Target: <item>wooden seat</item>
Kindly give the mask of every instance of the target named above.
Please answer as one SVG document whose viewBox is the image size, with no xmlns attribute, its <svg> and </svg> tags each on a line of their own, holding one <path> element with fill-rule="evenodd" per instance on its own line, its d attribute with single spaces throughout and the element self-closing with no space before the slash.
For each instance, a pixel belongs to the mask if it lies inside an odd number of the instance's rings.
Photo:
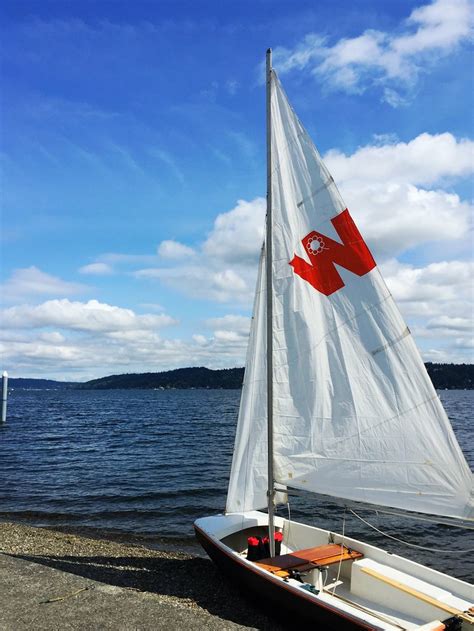
<svg viewBox="0 0 474 631">
<path fill-rule="evenodd" d="M 363 554 L 348 548 L 339 544 L 329 544 L 296 551 L 291 553 L 262 559 L 256 562 L 257 565 L 281 577 L 289 576 L 289 570 L 294 570 L 303 571 L 318 567 L 328 566 L 342 561 L 362 558 Z"/>
</svg>

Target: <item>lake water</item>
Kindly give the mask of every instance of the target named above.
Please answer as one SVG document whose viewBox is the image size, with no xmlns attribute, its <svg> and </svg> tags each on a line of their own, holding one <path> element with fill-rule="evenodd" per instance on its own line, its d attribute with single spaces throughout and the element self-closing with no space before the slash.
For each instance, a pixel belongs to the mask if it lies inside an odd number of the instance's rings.
<svg viewBox="0 0 474 631">
<path fill-rule="evenodd" d="M 36 525 L 139 534 L 151 545 L 194 546 L 192 523 L 198 517 L 223 512 L 241 391 L 227 390 L 118 390 L 95 391 L 67 390 L 15 390 L 9 394 L 7 425 L 0 427 L 0 519 L 20 521 Z M 380 516 L 365 511 L 361 514 L 379 528 L 403 539 L 426 547 L 459 552 L 474 548 L 474 539 L 469 531 L 414 520 Z M 347 515 L 345 528 L 348 535 L 370 541 L 389 550 L 465 579 L 473 579 L 473 554 L 449 554 L 408 548 L 381 536 L 351 515 Z M 474 391 L 442 391 L 440 395 L 471 468 L 474 461 L 474 444 L 471 420 Z M 344 509 L 330 502 L 308 496 L 291 498 L 291 518 L 341 532 Z"/>
</svg>

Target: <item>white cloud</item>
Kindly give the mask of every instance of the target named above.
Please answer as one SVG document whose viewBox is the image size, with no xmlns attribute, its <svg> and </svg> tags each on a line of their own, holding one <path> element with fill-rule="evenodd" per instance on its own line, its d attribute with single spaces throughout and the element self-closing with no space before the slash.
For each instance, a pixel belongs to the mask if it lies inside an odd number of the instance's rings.
<svg viewBox="0 0 474 631">
<path fill-rule="evenodd" d="M 161 258 L 168 259 L 184 259 L 194 255 L 195 253 L 193 249 L 183 244 L 173 240 L 166 240 L 162 241 L 158 248 L 158 253 Z"/>
<path fill-rule="evenodd" d="M 4 299 L 8 302 L 20 300 L 31 297 L 50 295 L 56 295 L 64 296 L 82 293 L 87 290 L 86 286 L 80 284 L 65 281 L 55 276 L 43 272 L 35 266 L 14 270 L 10 278 L 5 282 L 1 288 L 1 292 Z"/>
<path fill-rule="evenodd" d="M 457 140 L 449 133 L 436 135 L 422 134 L 409 142 L 362 147 L 349 156 L 334 150 L 328 152 L 324 158 L 357 221 L 362 233 L 369 243 L 377 259 L 383 259 L 425 243 L 438 241 L 444 253 L 447 241 L 468 238 L 472 208 L 470 204 L 461 200 L 458 195 L 439 189 L 427 190 L 418 186 L 432 184 L 455 178 L 463 178 L 474 171 L 474 143 L 469 140 Z"/>
<path fill-rule="evenodd" d="M 207 344 L 208 342 L 207 338 L 204 336 L 200 334 L 193 334 L 192 337 L 193 341 L 200 346 L 203 346 Z"/>
<path fill-rule="evenodd" d="M 202 259 L 194 266 L 179 266 L 175 268 L 152 268 L 140 270 L 134 274 L 138 278 L 157 279 L 168 285 L 189 296 L 209 300 L 214 300 L 218 302 L 226 302 L 234 300 L 241 302 L 247 302 L 251 296 L 251 291 L 247 282 L 238 272 L 230 268 L 218 271 L 206 267 L 206 261 Z M 253 276 L 253 270 L 248 272 Z"/>
<path fill-rule="evenodd" d="M 428 69 L 440 58 L 450 54 L 463 42 L 469 38 L 471 21 L 469 0 L 436 0 L 431 3 L 414 9 L 406 21 L 394 34 L 370 29 L 355 37 L 341 39 L 332 46 L 327 44 L 327 39 L 313 33 L 308 34 L 292 49 L 279 47 L 274 50 L 274 65 L 282 75 L 293 70 L 308 69 L 327 86 L 350 92 L 362 92 L 369 86 L 408 86 L 414 83 L 422 69 Z M 403 98 L 391 87 L 384 92 L 384 100 L 396 107 L 403 103 Z"/>
<path fill-rule="evenodd" d="M 39 335 L 39 339 L 47 343 L 54 344 L 56 345 L 65 342 L 66 338 L 60 333 L 56 331 L 52 331 L 50 332 L 43 332 Z"/>
<path fill-rule="evenodd" d="M 472 319 L 466 318 L 446 316 L 439 316 L 428 321 L 427 326 L 426 324 L 427 329 L 443 329 L 453 331 L 472 331 L 473 323 Z"/>
<path fill-rule="evenodd" d="M 375 144 L 362 147 L 349 156 L 332 149 L 324 157 L 378 263 L 400 253 L 433 242 L 432 255 L 434 259 L 446 256 L 451 242 L 459 248 L 462 242 L 467 247 L 472 207 L 455 193 L 441 189 L 444 184 L 467 177 L 473 170 L 474 143 L 466 139 L 457 139 L 450 133 L 434 135 L 423 133 L 409 142 L 396 142 L 391 135 L 375 138 Z M 217 216 L 212 230 L 201 246 L 195 249 L 192 265 L 186 260 L 167 267 L 150 267 L 134 273 L 140 278 L 157 279 L 190 297 L 250 305 L 254 291 L 257 262 L 264 234 L 265 199 L 257 198 L 251 201 L 239 200 L 234 208 Z M 173 241 L 164 241 L 170 254 L 186 253 L 186 245 Z"/>
<path fill-rule="evenodd" d="M 337 150 L 331 150 L 323 158 L 337 181 L 363 181 L 373 183 L 388 179 L 391 183 L 400 183 L 418 185 L 431 185 L 443 179 L 464 177 L 474 172 L 474 142 L 469 139 L 457 139 L 450 133 L 434 134 L 422 133 L 409 142 L 390 142 L 376 146 L 370 145 L 360 148 L 349 156 Z"/>
<path fill-rule="evenodd" d="M 242 340 L 242 336 L 237 333 L 238 332 L 232 331 L 222 331 L 218 330 L 214 332 L 214 338 L 219 341 L 228 342 L 236 342 L 240 343 Z"/>
<path fill-rule="evenodd" d="M 472 23 L 471 8 L 469 0 L 438 0 L 427 5 L 414 9 L 408 20 L 412 25 L 419 25 L 415 33 L 394 38 L 392 48 L 401 55 L 411 55 L 421 52 L 429 52 L 434 49 L 449 51 L 470 34 L 470 27 Z"/>
<path fill-rule="evenodd" d="M 48 301 L 36 306 L 24 305 L 11 307 L 0 311 L 0 317 L 4 327 L 13 328 L 31 327 L 35 328 L 48 327 L 56 327 L 84 331 L 113 331 L 154 329 L 174 324 L 177 322 L 168 315 L 137 315 L 132 310 L 110 305 L 93 300 L 86 302 L 72 302 L 67 299 L 57 299 Z"/>
<path fill-rule="evenodd" d="M 103 263 L 97 262 L 99 263 L 94 263 L 83 266 L 78 271 L 83 274 L 94 275 L 109 275 L 113 273 L 113 268 L 109 264 Z"/>
<path fill-rule="evenodd" d="M 229 330 L 248 333 L 250 328 L 250 317 L 229 314 L 222 317 L 212 318 L 206 320 L 205 324 L 210 328 L 214 329 Z"/>
<path fill-rule="evenodd" d="M 471 265 L 449 254 L 450 243 L 467 242 L 470 206 L 455 193 L 443 189 L 472 172 L 471 158 L 474 142 L 454 138 L 451 134 L 423 134 L 409 142 L 398 142 L 391 136 L 376 137 L 373 144 L 359 149 L 351 155 L 332 150 L 325 158 L 349 205 L 364 236 L 375 251 L 386 280 L 422 349 L 424 358 L 453 361 L 469 361 L 472 339 L 469 326 L 472 310 Z M 155 314 L 140 315 L 131 310 L 93 300 L 82 302 L 58 298 L 84 288 L 46 274 L 35 268 L 17 270 L 5 286 L 22 298 L 56 293 L 56 298 L 37 305 L 20 305 L 3 310 L 4 328 L 1 349 L 12 371 L 24 375 L 41 373 L 56 377 L 89 378 L 114 372 L 153 371 L 191 365 L 205 365 L 216 368 L 243 365 L 251 318 L 230 313 L 205 320 L 202 325 L 209 331 L 191 334 L 189 340 L 163 339 L 158 331 L 176 322 L 158 305 L 141 305 Z M 156 279 L 184 294 L 191 300 L 198 298 L 230 305 L 236 312 L 250 308 L 254 291 L 257 266 L 264 230 L 265 201 L 262 197 L 250 201 L 240 200 L 231 210 L 218 215 L 207 238 L 194 248 L 174 240 L 162 241 L 156 256 L 109 254 L 99 258 L 94 265 L 151 265 L 134 273 L 137 278 Z M 403 264 L 392 257 L 407 249 L 423 246 L 422 265 Z M 436 242 L 427 249 L 426 242 Z"/>
<path fill-rule="evenodd" d="M 472 277 L 474 272 L 474 263 L 467 261 L 442 261 L 422 267 L 400 263 L 394 259 L 381 265 L 386 282 L 410 327 L 426 361 L 468 362 L 472 361 L 471 345 L 473 337 L 473 323 L 472 316 L 474 309 Z"/>
<path fill-rule="evenodd" d="M 251 302 L 255 284 L 256 267 L 263 238 L 265 207 L 265 199 L 257 198 L 251 201 L 239 200 L 234 208 L 217 216 L 213 228 L 206 239 L 197 250 L 175 241 L 164 241 L 160 244 L 159 253 L 161 257 L 176 261 L 175 266 L 146 268 L 133 273 L 138 278 L 157 279 L 191 297 L 222 302 L 237 302 L 247 304 Z M 188 260 L 192 256 L 192 265 Z"/>
<path fill-rule="evenodd" d="M 431 312 L 435 316 L 447 302 L 457 303 L 461 310 L 465 301 L 469 300 L 472 289 L 471 283 L 474 271 L 474 263 L 467 261 L 445 261 L 434 263 L 418 268 L 412 265 L 400 263 L 394 259 L 381 266 L 389 288 L 397 301 L 422 304 L 428 301 L 432 301 Z M 453 312 L 459 313 L 459 309 L 453 308 Z"/>
<path fill-rule="evenodd" d="M 243 365 L 247 336 L 226 332 L 207 338 L 196 333 L 188 342 L 178 339 L 163 339 L 152 329 L 118 329 L 114 331 L 63 329 L 64 333 L 59 336 L 31 328 L 20 335 L 9 329 L 8 334 L 0 335 L 0 353 L 8 365 L 11 376 L 35 376 L 39 374 L 58 379 L 85 380 L 113 373 L 160 371 L 179 367 L 204 365 L 215 368 Z"/>
<path fill-rule="evenodd" d="M 258 259 L 258 255 L 264 236 L 264 222 L 266 203 L 263 198 L 257 198 L 251 201 L 238 200 L 236 207 L 230 211 L 218 215 L 214 223 L 214 228 L 203 246 L 203 251 L 207 256 L 228 262 L 253 263 Z"/>
</svg>

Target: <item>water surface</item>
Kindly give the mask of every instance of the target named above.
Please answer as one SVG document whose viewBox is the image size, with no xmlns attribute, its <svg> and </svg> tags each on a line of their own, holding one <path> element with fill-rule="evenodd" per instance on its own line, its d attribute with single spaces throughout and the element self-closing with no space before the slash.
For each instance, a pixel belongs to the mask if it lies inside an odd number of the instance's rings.
<svg viewBox="0 0 474 631">
<path fill-rule="evenodd" d="M 232 454 L 240 391 L 228 390 L 113 390 L 100 391 L 62 390 L 15 390 L 10 392 L 7 424 L 0 428 L 0 518 L 40 525 L 140 534 L 148 540 L 193 545 L 192 523 L 198 517 L 223 511 Z M 390 534 L 440 552 L 411 549 L 382 537 L 346 512 L 346 533 L 465 579 L 473 578 L 472 554 L 443 554 L 443 550 L 459 551 L 474 548 L 474 539 L 469 532 L 444 526 L 362 512 L 363 517 Z M 473 432 L 470 420 L 474 391 L 444 391 L 440 394 L 462 448 L 472 468 L 474 460 Z M 291 498 L 291 518 L 339 531 L 343 528 L 344 508 L 333 503 L 309 496 Z"/>
</svg>

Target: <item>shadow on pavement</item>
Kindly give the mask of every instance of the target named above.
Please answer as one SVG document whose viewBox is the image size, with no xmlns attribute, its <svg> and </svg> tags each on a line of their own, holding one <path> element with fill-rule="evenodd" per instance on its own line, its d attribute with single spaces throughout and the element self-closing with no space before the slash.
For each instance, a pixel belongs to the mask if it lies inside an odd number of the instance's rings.
<svg viewBox="0 0 474 631">
<path fill-rule="evenodd" d="M 254 604 L 253 600 L 243 594 L 216 569 L 212 562 L 203 558 L 178 559 L 174 558 L 119 556 L 34 556 L 17 554 L 12 556 L 74 574 L 110 585 L 179 598 L 185 601 L 194 602 L 211 614 L 238 624 L 267 631 L 283 631 L 290 628 L 290 620 L 282 620 L 281 615 L 269 617 L 267 608 L 264 612 L 262 607 L 265 603 Z"/>
</svg>

